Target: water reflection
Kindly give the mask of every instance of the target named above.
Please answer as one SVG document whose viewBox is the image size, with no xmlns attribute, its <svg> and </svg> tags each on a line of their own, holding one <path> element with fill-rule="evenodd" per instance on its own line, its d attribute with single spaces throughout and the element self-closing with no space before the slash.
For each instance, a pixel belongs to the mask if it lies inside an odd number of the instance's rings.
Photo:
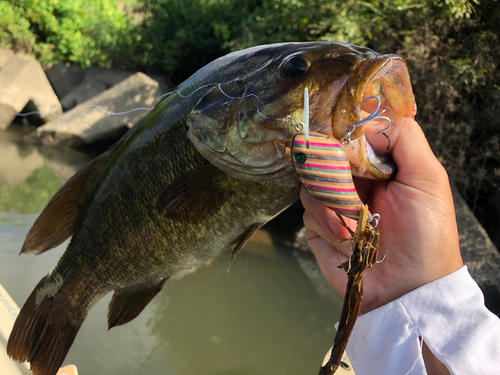
<svg viewBox="0 0 500 375">
<path fill-rule="evenodd" d="M 163 290 L 136 320 L 107 332 L 106 323 L 106 309 L 112 295 L 107 296 L 91 310 L 64 363 L 76 363 L 82 375 L 122 375 L 163 374 L 167 375 L 211 374 L 215 375 L 294 374 L 315 373 L 326 350 L 331 346 L 334 335 L 334 324 L 340 312 L 340 298 L 322 297 L 302 270 L 290 249 L 272 245 L 260 232 L 261 240 L 254 238 L 237 257 L 230 273 L 226 272 L 229 254 L 225 254 L 191 272 L 170 279 Z M 0 281 L 20 306 L 38 282 L 54 265 L 66 246 L 66 243 L 39 256 L 18 254 L 29 228 L 52 195 L 69 177 L 89 160 L 88 156 L 77 153 L 40 148 L 23 143 L 15 133 L 0 131 Z"/>
<path fill-rule="evenodd" d="M 158 337 L 159 346 L 157 350 L 164 352 L 170 359 L 169 364 L 177 374 L 240 374 L 244 375 L 263 374 L 295 374 L 314 373 L 323 354 L 322 348 L 327 349 L 334 335 L 333 323 L 338 311 L 334 302 L 319 298 L 308 279 L 300 270 L 289 249 L 279 249 L 275 257 L 260 257 L 247 252 L 239 255 L 230 274 L 226 273 L 227 257 L 220 256 L 208 267 L 202 267 L 192 275 L 172 284 L 153 302 L 155 313 L 148 323 L 150 334 Z M 247 250 L 264 245 L 249 243 Z"/>
<path fill-rule="evenodd" d="M 42 148 L 23 142 L 19 134 L 12 131 L 0 131 L 0 138 L 0 223 L 9 223 L 15 226 L 22 227 L 28 225 L 23 215 L 30 214 L 36 214 L 41 211 L 60 186 L 83 165 L 90 160 L 89 156 L 80 153 L 56 151 Z"/>
</svg>

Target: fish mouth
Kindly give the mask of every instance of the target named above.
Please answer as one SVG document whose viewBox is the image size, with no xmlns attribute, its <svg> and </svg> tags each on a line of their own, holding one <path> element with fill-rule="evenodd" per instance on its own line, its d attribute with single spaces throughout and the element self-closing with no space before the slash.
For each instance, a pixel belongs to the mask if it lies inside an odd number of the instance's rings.
<svg viewBox="0 0 500 375">
<path fill-rule="evenodd" d="M 339 140 L 346 136 L 346 127 L 359 122 L 375 112 L 385 111 L 380 116 L 387 117 L 392 123 L 403 116 L 413 118 L 416 113 L 416 106 L 412 90 L 411 83 L 406 64 L 401 57 L 394 55 L 375 55 L 365 59 L 355 67 L 355 73 L 343 88 L 333 109 L 332 120 L 333 136 Z M 390 156 L 377 153 L 370 144 L 364 133 L 364 126 L 372 126 L 373 123 L 382 124 L 380 130 L 389 126 L 389 121 L 384 123 L 377 121 L 369 122 L 356 128 L 350 135 L 350 143 L 344 147 L 350 162 L 353 175 L 359 177 L 382 180 L 393 178 L 397 170 L 395 163 Z M 380 106 L 377 110 L 377 100 L 373 96 L 378 98 Z M 376 136 L 384 136 L 380 134 Z"/>
</svg>

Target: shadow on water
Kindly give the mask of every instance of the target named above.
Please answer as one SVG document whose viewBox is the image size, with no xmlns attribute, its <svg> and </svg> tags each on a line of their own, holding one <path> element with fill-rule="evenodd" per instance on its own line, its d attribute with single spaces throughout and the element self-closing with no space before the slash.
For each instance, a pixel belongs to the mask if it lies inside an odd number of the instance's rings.
<svg viewBox="0 0 500 375">
<path fill-rule="evenodd" d="M 82 375 L 202 374 L 217 375 L 295 374 L 315 373 L 326 351 L 333 344 L 334 325 L 340 313 L 341 298 L 324 297 L 303 270 L 293 253 L 293 249 L 273 244 L 273 239 L 262 240 L 257 237 L 253 238 L 235 260 L 231 273 L 226 273 L 229 253 L 207 262 L 196 269 L 171 278 L 160 293 L 137 319 L 126 325 L 107 332 L 105 312 L 112 295 L 107 295 L 90 312 L 64 363 L 76 363 Z M 22 304 L 42 276 L 49 272 L 63 251 L 66 243 L 40 256 L 18 255 L 27 232 L 41 210 L 59 187 L 91 158 L 83 154 L 41 148 L 23 143 L 16 134 L 0 131 L 0 281 L 18 304 Z"/>
</svg>

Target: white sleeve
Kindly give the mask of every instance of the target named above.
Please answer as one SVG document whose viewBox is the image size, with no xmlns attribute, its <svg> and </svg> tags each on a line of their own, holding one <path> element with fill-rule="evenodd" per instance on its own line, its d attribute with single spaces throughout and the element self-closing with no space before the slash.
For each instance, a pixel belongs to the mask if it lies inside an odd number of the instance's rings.
<svg viewBox="0 0 500 375">
<path fill-rule="evenodd" d="M 356 375 L 379 374 L 387 375 L 426 374 L 421 349 L 420 336 L 439 360 L 447 367 L 451 374 L 467 374 L 496 375 L 500 374 L 500 319 L 485 307 L 483 294 L 464 266 L 459 270 L 447 276 L 427 284 L 381 307 L 359 317 L 353 330 L 346 350 Z"/>
</svg>

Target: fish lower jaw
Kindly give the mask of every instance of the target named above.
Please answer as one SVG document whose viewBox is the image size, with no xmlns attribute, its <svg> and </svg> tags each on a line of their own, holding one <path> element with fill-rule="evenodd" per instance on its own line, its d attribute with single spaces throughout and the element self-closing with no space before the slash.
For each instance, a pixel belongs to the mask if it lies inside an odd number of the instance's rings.
<svg viewBox="0 0 500 375">
<path fill-rule="evenodd" d="M 397 170 L 396 166 L 392 159 L 389 156 L 376 153 L 364 135 L 362 135 L 356 139 L 351 141 L 349 145 L 344 147 L 350 163 L 353 176 L 367 179 L 380 180 L 387 180 L 393 178 Z"/>
<path fill-rule="evenodd" d="M 397 170 L 395 163 L 389 156 L 376 153 L 366 138 L 364 131 L 365 126 L 376 126 L 379 131 L 385 132 L 398 119 L 404 117 L 413 117 L 416 113 L 416 106 L 406 65 L 400 57 L 395 55 L 384 55 L 375 59 L 372 63 L 362 74 L 353 90 L 354 101 L 350 104 L 353 109 L 351 121 L 360 121 L 357 125 L 361 125 L 356 129 L 349 129 L 349 125 L 356 123 L 345 124 L 337 121 L 337 131 L 342 130 L 344 135 L 349 130 L 353 132 L 348 134 L 350 138 L 350 145 L 346 147 L 354 176 L 379 180 L 385 180 L 393 178 Z M 340 120 L 346 121 L 350 116 L 340 116 Z M 363 119 L 368 120 L 365 124 Z"/>
</svg>

